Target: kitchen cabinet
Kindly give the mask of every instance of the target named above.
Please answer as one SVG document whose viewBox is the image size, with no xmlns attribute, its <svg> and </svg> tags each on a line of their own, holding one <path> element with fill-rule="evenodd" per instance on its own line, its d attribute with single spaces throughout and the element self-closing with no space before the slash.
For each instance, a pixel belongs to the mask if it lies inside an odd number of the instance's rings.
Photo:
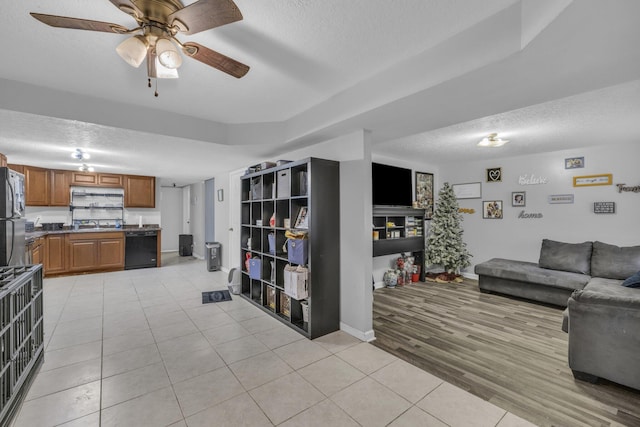
<svg viewBox="0 0 640 427">
<path fill-rule="evenodd" d="M 29 166 L 24 166 L 25 184 L 25 198 L 27 206 L 48 206 L 49 200 L 49 170 L 47 169 Z"/>
<path fill-rule="evenodd" d="M 124 177 L 125 187 L 125 207 L 146 208 L 155 208 L 155 177 L 145 176 L 127 175 Z"/>
<path fill-rule="evenodd" d="M 31 264 L 43 264 L 44 246 L 44 238 L 37 238 L 34 242 L 31 248 Z"/>
<path fill-rule="evenodd" d="M 98 173 L 98 187 L 113 187 L 122 188 L 124 184 L 124 175 L 112 174 Z"/>
<path fill-rule="evenodd" d="M 69 190 L 70 186 L 71 172 L 63 170 L 49 170 L 49 184 L 50 185 L 48 206 L 69 206 L 70 202 L 70 192 Z"/>
<path fill-rule="evenodd" d="M 32 240 L 27 244 L 26 249 L 26 264 L 39 264 L 43 263 L 44 245 L 45 240 L 44 237 L 39 237 Z"/>
<path fill-rule="evenodd" d="M 139 208 L 155 208 L 155 198 L 156 182 L 155 177 L 150 176 L 128 175 L 62 170 L 52 170 L 24 165 L 8 164 L 10 168 L 25 175 L 26 206 L 70 206 L 70 186 L 87 186 L 103 188 L 124 188 L 125 192 L 124 207 Z"/>
<path fill-rule="evenodd" d="M 47 275 L 63 273 L 67 271 L 66 264 L 66 243 L 65 234 L 53 234 L 46 236 L 45 242 L 45 248 L 44 265 L 45 275 Z"/>
<path fill-rule="evenodd" d="M 123 188 L 124 176 L 117 174 L 101 173 L 73 171 L 70 184 L 78 186 L 112 187 L 116 187 Z"/>
<path fill-rule="evenodd" d="M 87 172 L 71 171 L 71 180 L 70 184 L 73 185 L 94 186 L 98 186 L 98 174 L 91 172 Z"/>
<path fill-rule="evenodd" d="M 69 261 L 69 272 L 81 272 L 96 270 L 101 270 L 120 269 L 124 268 L 124 232 L 97 232 L 95 233 L 71 233 L 67 234 Z"/>
</svg>

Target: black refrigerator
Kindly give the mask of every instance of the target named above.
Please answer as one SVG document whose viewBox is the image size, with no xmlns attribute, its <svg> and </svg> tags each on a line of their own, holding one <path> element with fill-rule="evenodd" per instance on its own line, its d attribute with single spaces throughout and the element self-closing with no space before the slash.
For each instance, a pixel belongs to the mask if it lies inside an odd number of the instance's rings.
<svg viewBox="0 0 640 427">
<path fill-rule="evenodd" d="M 0 167 L 0 266 L 9 266 L 24 265 L 25 261 L 25 194 L 24 175 L 5 167 Z"/>
</svg>

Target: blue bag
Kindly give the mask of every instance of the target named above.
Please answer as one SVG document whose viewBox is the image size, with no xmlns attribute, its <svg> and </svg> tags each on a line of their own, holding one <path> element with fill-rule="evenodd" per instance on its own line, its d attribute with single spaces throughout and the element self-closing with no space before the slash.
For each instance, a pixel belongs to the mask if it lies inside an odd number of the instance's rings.
<svg viewBox="0 0 640 427">
<path fill-rule="evenodd" d="M 308 239 L 289 239 L 287 242 L 287 248 L 288 260 L 291 264 L 306 265 L 308 258 Z"/>
<path fill-rule="evenodd" d="M 261 280 L 262 271 L 261 260 L 260 258 L 251 258 L 249 261 L 249 275 L 251 279 Z"/>
</svg>

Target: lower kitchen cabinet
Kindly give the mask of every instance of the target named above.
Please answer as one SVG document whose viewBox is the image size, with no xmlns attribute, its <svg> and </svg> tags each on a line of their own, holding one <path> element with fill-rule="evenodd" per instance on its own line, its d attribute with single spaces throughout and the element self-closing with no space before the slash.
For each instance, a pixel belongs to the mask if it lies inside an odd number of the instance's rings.
<svg viewBox="0 0 640 427">
<path fill-rule="evenodd" d="M 55 234 L 46 236 L 45 241 L 45 248 L 44 265 L 45 275 L 57 274 L 67 272 L 66 263 L 66 241 L 65 234 Z"/>
<path fill-rule="evenodd" d="M 41 237 L 35 240 L 31 247 L 31 264 L 43 264 L 43 256 L 45 251 L 44 247 L 44 243 L 45 239 Z"/>
<path fill-rule="evenodd" d="M 124 232 L 100 232 L 98 233 L 80 233 L 76 234 L 72 233 L 67 234 L 69 258 L 68 271 L 73 272 L 100 270 L 120 269 L 124 268 Z"/>
</svg>

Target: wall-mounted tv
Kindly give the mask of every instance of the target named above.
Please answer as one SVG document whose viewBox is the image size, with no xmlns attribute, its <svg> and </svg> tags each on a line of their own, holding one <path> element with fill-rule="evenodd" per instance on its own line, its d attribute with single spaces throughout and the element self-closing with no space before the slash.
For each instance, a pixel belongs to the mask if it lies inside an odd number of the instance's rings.
<svg viewBox="0 0 640 427">
<path fill-rule="evenodd" d="M 404 168 L 376 163 L 372 163 L 372 205 L 399 206 L 411 206 L 413 201 L 412 182 L 412 170 Z"/>
</svg>

